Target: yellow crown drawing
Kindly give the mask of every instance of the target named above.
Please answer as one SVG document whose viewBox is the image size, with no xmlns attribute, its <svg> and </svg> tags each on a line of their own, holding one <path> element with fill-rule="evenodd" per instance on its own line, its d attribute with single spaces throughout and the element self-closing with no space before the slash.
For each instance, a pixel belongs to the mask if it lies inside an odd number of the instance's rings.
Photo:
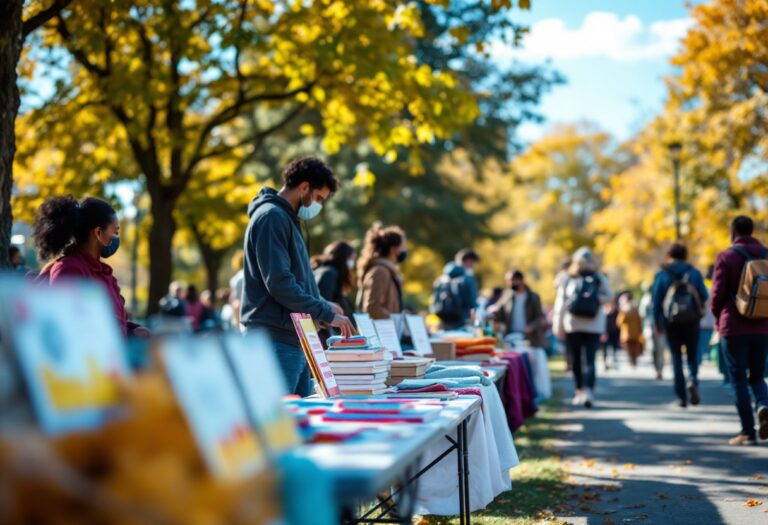
<svg viewBox="0 0 768 525">
<path fill-rule="evenodd" d="M 228 475 L 234 474 L 243 463 L 250 462 L 262 455 L 261 447 L 256 437 L 252 431 L 245 427 L 237 427 L 230 437 L 223 438 L 219 441 L 216 448 L 217 462 L 224 466 Z"/>
<path fill-rule="evenodd" d="M 74 410 L 113 405 L 119 401 L 119 392 L 117 382 L 101 368 L 93 357 L 89 356 L 87 360 L 87 367 L 88 373 L 86 378 L 67 378 L 57 375 L 53 369 L 47 365 L 42 366 L 42 377 L 52 404 L 58 410 Z"/>
</svg>

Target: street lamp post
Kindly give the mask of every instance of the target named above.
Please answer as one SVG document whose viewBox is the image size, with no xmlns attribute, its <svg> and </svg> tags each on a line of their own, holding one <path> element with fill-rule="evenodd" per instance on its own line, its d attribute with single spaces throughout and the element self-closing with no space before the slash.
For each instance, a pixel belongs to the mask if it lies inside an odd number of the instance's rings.
<svg viewBox="0 0 768 525">
<path fill-rule="evenodd" d="M 680 206 L 680 188 L 679 179 L 680 161 L 682 149 L 682 144 L 676 141 L 670 143 L 667 145 L 670 156 L 672 160 L 674 172 L 674 215 L 676 240 L 679 241 L 681 237 Z"/>
</svg>

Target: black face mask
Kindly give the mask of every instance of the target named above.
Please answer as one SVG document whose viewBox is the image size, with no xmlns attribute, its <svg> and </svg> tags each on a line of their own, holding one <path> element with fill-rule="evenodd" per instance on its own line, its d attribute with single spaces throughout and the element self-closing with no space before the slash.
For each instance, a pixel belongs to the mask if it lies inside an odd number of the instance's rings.
<svg viewBox="0 0 768 525">
<path fill-rule="evenodd" d="M 407 256 L 407 252 L 408 251 L 404 250 L 403 251 L 399 253 L 397 257 L 397 261 L 398 263 L 402 263 L 406 260 Z"/>
<path fill-rule="evenodd" d="M 522 286 L 518 284 L 514 284 L 510 286 L 513 291 L 520 291 L 522 288 Z"/>
</svg>

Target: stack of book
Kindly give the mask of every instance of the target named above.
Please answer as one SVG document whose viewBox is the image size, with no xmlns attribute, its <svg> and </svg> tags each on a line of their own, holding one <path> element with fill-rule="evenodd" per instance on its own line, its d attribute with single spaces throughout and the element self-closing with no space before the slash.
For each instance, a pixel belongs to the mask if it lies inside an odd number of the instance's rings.
<svg viewBox="0 0 768 525">
<path fill-rule="evenodd" d="M 387 391 L 386 383 L 389 375 L 390 367 L 383 348 L 370 345 L 368 338 L 364 336 L 357 336 L 346 338 L 336 336 L 328 339 L 328 347 L 326 355 L 337 384 L 342 394 L 353 395 L 372 395 L 381 394 Z"/>
<path fill-rule="evenodd" d="M 423 378 L 427 370 L 432 363 L 434 359 L 411 357 L 393 360 L 391 364 L 391 370 L 387 385 L 391 386 L 395 386 L 406 379 L 416 379 Z"/>
</svg>

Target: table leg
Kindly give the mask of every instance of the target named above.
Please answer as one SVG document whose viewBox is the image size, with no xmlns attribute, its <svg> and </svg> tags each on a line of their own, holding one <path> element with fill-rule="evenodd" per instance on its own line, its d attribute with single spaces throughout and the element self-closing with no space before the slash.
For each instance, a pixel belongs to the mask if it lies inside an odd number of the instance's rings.
<svg viewBox="0 0 768 525">
<path fill-rule="evenodd" d="M 469 417 L 461 423 L 462 442 L 463 446 L 462 448 L 464 484 L 464 495 L 465 501 L 464 506 L 466 514 L 465 521 L 466 525 L 470 525 L 471 517 L 470 494 L 470 488 L 469 481 L 470 483 L 469 460 L 469 448 L 467 432 Z"/>
<path fill-rule="evenodd" d="M 464 473 L 464 464 L 463 451 L 464 445 L 462 427 L 464 423 L 462 422 L 457 428 L 457 444 L 456 449 L 458 469 L 458 480 L 459 488 L 458 492 L 459 500 L 459 521 L 460 525 L 466 525 L 465 518 L 466 513 L 465 504 L 465 499 L 464 494 L 466 489 L 464 485 L 465 480 Z"/>
</svg>

